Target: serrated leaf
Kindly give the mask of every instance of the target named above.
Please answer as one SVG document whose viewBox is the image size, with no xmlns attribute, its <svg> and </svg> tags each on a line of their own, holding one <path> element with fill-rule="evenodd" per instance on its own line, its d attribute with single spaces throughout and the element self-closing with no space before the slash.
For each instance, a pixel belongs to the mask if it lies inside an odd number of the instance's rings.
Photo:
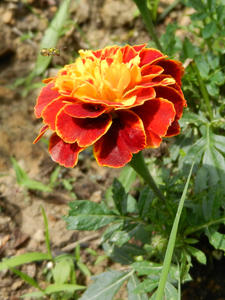
<svg viewBox="0 0 225 300">
<path fill-rule="evenodd" d="M 148 298 L 147 294 L 143 292 L 144 293 L 139 294 L 135 294 L 134 291 L 137 287 L 139 283 L 139 281 L 136 275 L 134 274 L 132 275 L 131 275 L 127 285 L 128 293 L 128 300 L 148 300 Z"/>
<path fill-rule="evenodd" d="M 207 183 L 208 181 L 208 171 L 206 167 L 204 166 L 203 166 L 199 168 L 196 174 L 195 185 L 195 189 L 194 189 L 196 193 L 199 193 L 204 190 L 207 189 L 208 185 Z"/>
<path fill-rule="evenodd" d="M 52 258 L 49 255 L 49 254 L 37 252 L 33 252 L 31 253 L 27 253 L 12 257 L 8 259 L 3 260 L 0 264 L 0 271 L 3 270 L 19 266 L 24 264 L 29 263 L 36 261 L 48 260 Z"/>
<path fill-rule="evenodd" d="M 150 209 L 154 196 L 153 192 L 151 191 L 149 187 L 144 187 L 141 191 L 139 196 L 138 203 L 138 207 L 139 213 L 142 219 L 143 218 L 147 216 L 148 216 Z"/>
<path fill-rule="evenodd" d="M 124 188 L 120 181 L 115 178 L 113 182 L 113 186 L 112 190 L 113 194 L 113 200 L 118 211 L 123 215 L 127 213 L 127 206 L 126 208 L 127 200 L 127 193 L 126 193 Z"/>
<path fill-rule="evenodd" d="M 136 173 L 132 167 L 128 165 L 126 165 L 122 170 L 120 176 L 119 175 L 119 180 L 122 184 L 124 188 L 126 193 L 128 193 L 129 192 L 131 187 L 135 180 L 137 175 L 136 174 Z"/>
<path fill-rule="evenodd" d="M 129 272 L 113 271 L 109 271 L 93 277 L 94 283 L 90 285 L 80 299 L 81 300 L 112 300 L 115 295 L 118 291 L 126 279 L 127 280 L 132 275 L 133 271 Z"/>
<path fill-rule="evenodd" d="M 70 207 L 69 216 L 65 217 L 64 218 L 67 223 L 68 229 L 77 230 L 96 230 L 102 227 L 107 225 L 112 222 L 118 218 L 114 213 L 107 208 L 103 202 L 99 204 L 97 203 L 85 200 L 78 200 L 80 201 L 75 201 L 70 203 L 69 205 Z"/>
<path fill-rule="evenodd" d="M 191 246 L 188 246 L 187 249 L 191 254 L 191 255 L 195 257 L 199 263 L 204 264 L 206 264 L 207 261 L 206 256 L 202 251 L 198 249 Z"/>
</svg>

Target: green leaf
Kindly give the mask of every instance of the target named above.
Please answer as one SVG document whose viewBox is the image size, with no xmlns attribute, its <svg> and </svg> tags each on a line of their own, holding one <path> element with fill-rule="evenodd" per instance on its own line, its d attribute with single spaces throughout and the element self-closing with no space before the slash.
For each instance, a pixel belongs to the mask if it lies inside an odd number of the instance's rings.
<svg viewBox="0 0 225 300">
<path fill-rule="evenodd" d="M 147 294 L 143 292 L 140 294 L 135 294 L 134 291 L 137 287 L 139 283 L 139 281 L 136 275 L 134 274 L 133 274 L 130 276 L 130 280 L 129 278 L 127 286 L 128 292 L 128 300 L 148 300 L 148 298 Z"/>
<path fill-rule="evenodd" d="M 207 233 L 207 235 L 209 239 L 210 244 L 216 249 L 221 250 L 225 252 L 225 234 L 222 234 L 216 231 L 212 231 L 211 229 L 211 231 Z"/>
<path fill-rule="evenodd" d="M 207 168 L 203 165 L 203 166 L 199 168 L 196 174 L 195 185 L 195 193 L 199 193 L 204 190 L 207 189 L 208 185 L 207 183 L 208 181 L 208 172 Z"/>
<path fill-rule="evenodd" d="M 167 278 L 169 271 L 172 259 L 174 249 L 176 240 L 177 233 L 179 222 L 184 204 L 191 176 L 194 164 L 194 162 L 193 162 L 189 173 L 188 178 L 186 183 L 180 200 L 175 218 L 173 224 L 168 243 L 164 260 L 163 265 L 162 273 L 161 274 L 158 288 L 156 292 L 156 300 L 161 300 L 163 297 L 164 292 L 166 285 Z"/>
<path fill-rule="evenodd" d="M 187 249 L 191 254 L 191 255 L 195 257 L 199 263 L 204 264 L 206 264 L 207 261 L 206 256 L 202 251 L 198 249 L 191 246 L 188 246 Z"/>
<path fill-rule="evenodd" d="M 45 211 L 43 207 L 41 207 L 42 214 L 44 219 L 45 235 L 45 240 L 48 253 L 49 257 L 51 257 L 52 260 L 53 258 L 51 251 L 50 242 L 49 232 L 48 225 L 48 221 Z"/>
<path fill-rule="evenodd" d="M 67 282 L 68 282 L 70 276 L 71 268 L 71 263 L 65 259 L 58 262 L 56 262 L 56 264 L 52 271 L 54 282 L 57 284 L 63 284 Z"/>
<path fill-rule="evenodd" d="M 10 268 L 11 271 L 18 276 L 23 280 L 29 284 L 30 285 L 40 290 L 41 290 L 37 281 L 25 273 L 14 268 Z"/>
<path fill-rule="evenodd" d="M 40 45 L 40 49 L 45 48 L 55 47 L 57 43 L 60 36 L 62 30 L 68 17 L 69 10 L 70 0 L 64 0 L 60 6 L 54 18 L 51 22 L 49 26 L 44 35 Z M 37 76 L 42 74 L 47 68 L 52 58 L 51 56 L 47 57 L 40 54 L 39 54 L 34 68 L 33 75 L 33 76 Z"/>
<path fill-rule="evenodd" d="M 159 283 L 159 277 L 157 277 L 153 279 L 146 279 L 142 282 L 139 284 L 138 285 L 134 291 L 134 293 L 139 294 L 152 292 L 156 287 L 157 289 L 157 287 Z"/>
<path fill-rule="evenodd" d="M 145 253 L 145 251 L 141 248 L 133 244 L 127 243 L 122 246 L 123 247 L 118 247 L 115 245 L 111 245 L 111 244 L 107 242 L 103 244 L 103 248 L 105 252 L 112 260 L 125 265 L 129 265 L 134 262 L 134 257 L 142 255 L 146 254 Z"/>
<path fill-rule="evenodd" d="M 3 270 L 19 266 L 24 264 L 33 262 L 38 261 L 46 260 L 50 260 L 51 258 L 48 253 L 33 252 L 31 253 L 27 253 L 12 257 L 8 259 L 3 260 L 0 264 L 0 271 Z"/>
<path fill-rule="evenodd" d="M 132 264 L 132 267 L 137 271 L 139 276 L 145 275 L 149 275 L 154 274 L 152 275 L 158 274 L 160 273 L 162 269 L 162 265 L 155 263 L 147 261 L 144 261 L 140 262 L 136 262 Z"/>
<path fill-rule="evenodd" d="M 72 293 L 78 290 L 82 290 L 86 288 L 87 287 L 79 285 L 73 284 L 50 284 L 44 291 L 45 293 L 49 295 L 58 292 L 68 292 Z"/>
<path fill-rule="evenodd" d="M 65 217 L 64 218 L 67 223 L 68 229 L 77 230 L 96 230 L 102 227 L 107 225 L 112 222 L 118 218 L 114 213 L 107 208 L 103 202 L 99 204 L 97 203 L 85 200 L 80 200 L 78 201 L 74 201 L 69 204 L 70 207 L 69 216 Z"/>
<path fill-rule="evenodd" d="M 86 277 L 91 277 L 91 273 L 86 265 L 80 261 L 78 261 L 77 264 L 78 267 L 81 271 Z"/>
<path fill-rule="evenodd" d="M 209 23 L 203 28 L 202 33 L 203 38 L 206 39 L 210 38 L 216 33 L 218 29 L 217 28 L 216 22 L 212 22 L 212 21 Z"/>
<path fill-rule="evenodd" d="M 51 192 L 52 190 L 48 185 L 44 185 L 44 184 L 38 181 L 30 179 L 26 173 L 19 165 L 16 160 L 12 157 L 11 156 L 11 161 L 16 174 L 17 183 L 22 186 L 23 186 L 28 189 L 32 190 L 36 190 L 44 192 Z"/>
<path fill-rule="evenodd" d="M 127 200 L 127 194 L 123 186 L 120 182 L 120 181 L 115 178 L 113 182 L 113 186 L 112 190 L 113 194 L 113 198 L 115 205 L 117 209 L 120 213 L 120 214 L 125 215 L 127 212 L 127 206 L 126 208 Z"/>
<path fill-rule="evenodd" d="M 122 169 L 122 170 L 119 177 L 119 180 L 122 184 L 124 188 L 126 193 L 128 193 L 129 192 L 132 185 L 136 179 L 136 173 L 131 166 L 127 165 Z"/>
<path fill-rule="evenodd" d="M 154 195 L 152 191 L 149 187 L 144 187 L 141 191 L 139 196 L 138 203 L 138 207 L 139 213 L 141 217 L 142 218 L 143 218 L 149 215 L 150 208 L 152 204 L 153 198 L 154 200 Z"/>
<path fill-rule="evenodd" d="M 113 271 L 109 271 L 93 277 L 94 283 L 90 285 L 86 291 L 79 300 L 95 300 L 93 299 L 100 300 L 98 299 L 105 300 L 112 300 L 124 282 L 124 281 L 129 279 L 129 278 L 133 273 L 133 271 L 129 272 Z"/>
<path fill-rule="evenodd" d="M 208 77 L 210 68 L 208 63 L 204 56 L 199 56 L 195 58 L 195 62 L 199 71 L 200 74 L 203 79 L 207 79 Z"/>
<path fill-rule="evenodd" d="M 39 299 L 37 298 L 41 299 L 40 298 L 45 296 L 45 293 L 43 292 L 30 292 L 32 293 L 27 293 L 21 296 L 21 298 L 27 298 L 31 299 L 35 298 Z"/>
</svg>

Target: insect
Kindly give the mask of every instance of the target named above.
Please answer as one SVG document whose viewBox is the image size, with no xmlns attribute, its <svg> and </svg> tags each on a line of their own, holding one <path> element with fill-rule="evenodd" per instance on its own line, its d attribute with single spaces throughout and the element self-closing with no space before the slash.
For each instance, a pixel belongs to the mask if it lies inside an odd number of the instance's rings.
<svg viewBox="0 0 225 300">
<path fill-rule="evenodd" d="M 54 48 L 44 48 L 40 50 L 40 54 L 43 56 L 60 56 L 60 49 Z"/>
</svg>

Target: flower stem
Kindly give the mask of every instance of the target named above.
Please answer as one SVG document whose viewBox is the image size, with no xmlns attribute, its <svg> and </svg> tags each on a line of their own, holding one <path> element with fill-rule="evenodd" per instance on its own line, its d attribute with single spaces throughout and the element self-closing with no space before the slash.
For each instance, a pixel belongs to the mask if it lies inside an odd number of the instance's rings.
<svg viewBox="0 0 225 300">
<path fill-rule="evenodd" d="M 157 186 L 155 182 L 148 169 L 143 156 L 142 151 L 141 151 L 138 153 L 133 155 L 133 157 L 130 163 L 130 164 L 133 168 L 145 181 L 151 188 L 157 197 L 164 202 L 166 201 L 166 200 L 162 193 Z"/>
<path fill-rule="evenodd" d="M 192 62 L 192 66 L 193 66 L 195 73 L 196 71 L 197 78 L 199 85 L 200 90 L 202 95 L 205 102 L 206 108 L 206 113 L 209 114 L 210 121 L 214 120 L 213 119 L 213 113 L 212 108 L 210 104 L 209 96 L 206 88 L 201 76 L 198 68 L 195 62 Z"/>
<path fill-rule="evenodd" d="M 155 31 L 154 25 L 152 19 L 152 17 L 148 8 L 145 0 L 133 0 L 137 6 L 141 14 L 147 29 L 149 32 L 151 37 L 154 41 L 158 49 L 163 52 L 163 49 L 157 35 Z"/>
</svg>

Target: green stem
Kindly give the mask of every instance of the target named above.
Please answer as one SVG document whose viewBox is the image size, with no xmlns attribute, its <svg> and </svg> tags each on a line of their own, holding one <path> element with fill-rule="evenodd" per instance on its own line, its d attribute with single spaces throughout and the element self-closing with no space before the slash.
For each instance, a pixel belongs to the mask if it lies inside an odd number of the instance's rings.
<svg viewBox="0 0 225 300">
<path fill-rule="evenodd" d="M 191 176 L 194 163 L 193 163 L 190 170 L 188 178 L 186 183 L 180 200 L 175 218 L 173 224 L 168 243 L 164 260 L 163 265 L 162 271 L 159 282 L 158 288 L 156 292 L 156 297 L 153 299 L 158 300 L 162 300 L 169 271 L 171 263 L 175 245 L 178 228 L 179 223 L 186 195 Z"/>
<path fill-rule="evenodd" d="M 143 156 L 142 151 L 141 151 L 138 153 L 133 155 L 133 159 L 131 160 L 130 164 L 133 168 L 145 181 L 151 188 L 157 197 L 164 202 L 166 202 L 166 200 L 162 193 L 158 188 L 155 182 L 148 169 Z"/>
<path fill-rule="evenodd" d="M 195 73 L 196 71 L 197 78 L 199 85 L 200 90 L 202 95 L 205 102 L 206 108 L 206 113 L 209 114 L 210 121 L 214 120 L 213 119 L 213 113 L 210 102 L 208 93 L 204 83 L 202 79 L 199 71 L 197 66 L 194 61 L 192 64 L 192 65 L 194 69 Z"/>
<path fill-rule="evenodd" d="M 146 4 L 146 0 L 133 0 L 137 6 L 141 14 L 147 29 L 149 32 L 151 37 L 154 41 L 159 50 L 163 52 L 163 49 L 159 40 L 153 24 L 152 18 L 148 8 Z"/>
<path fill-rule="evenodd" d="M 197 231 L 199 231 L 203 229 L 211 226 L 216 224 L 225 222 L 225 217 L 222 217 L 222 218 L 210 221 L 204 224 L 194 227 L 191 228 L 185 231 L 184 235 L 186 236 Z"/>
</svg>

